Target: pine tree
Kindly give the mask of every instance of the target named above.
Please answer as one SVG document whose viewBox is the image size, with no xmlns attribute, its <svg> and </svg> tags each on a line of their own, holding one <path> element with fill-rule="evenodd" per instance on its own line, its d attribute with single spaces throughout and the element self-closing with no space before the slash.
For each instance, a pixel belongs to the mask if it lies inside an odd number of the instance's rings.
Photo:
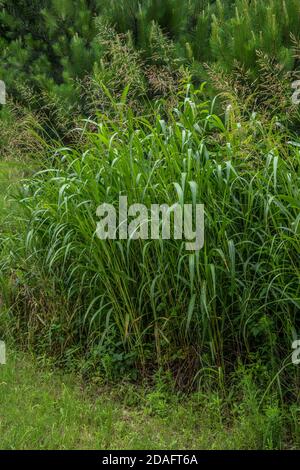
<svg viewBox="0 0 300 470">
<path fill-rule="evenodd" d="M 97 40 L 97 33 L 94 19 L 97 14 L 97 6 L 94 2 L 83 0 L 20 1 L 4 0 L 2 10 L 0 14 L 2 55 L 0 69 L 0 75 L 4 77 L 7 84 L 8 91 L 20 99 L 19 84 L 27 84 L 37 90 L 44 90 L 57 94 L 70 103 L 76 98 L 76 86 L 74 89 L 74 80 L 82 77 L 91 72 L 95 63 L 101 55 L 101 49 Z"/>
</svg>

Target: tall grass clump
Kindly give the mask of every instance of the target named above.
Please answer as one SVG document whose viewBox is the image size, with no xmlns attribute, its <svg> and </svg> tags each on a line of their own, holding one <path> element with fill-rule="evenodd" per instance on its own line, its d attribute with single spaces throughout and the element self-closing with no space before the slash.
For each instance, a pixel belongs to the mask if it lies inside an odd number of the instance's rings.
<svg viewBox="0 0 300 470">
<path fill-rule="evenodd" d="M 29 344 L 55 354 L 64 361 L 81 357 L 91 367 L 101 367 L 108 374 L 123 373 L 127 370 L 147 372 L 160 368 L 169 369 L 179 383 L 202 384 L 205 377 L 222 384 L 238 364 L 259 361 L 272 373 L 271 387 L 298 381 L 296 368 L 291 363 L 291 344 L 299 329 L 300 275 L 299 210 L 300 191 L 299 180 L 300 146 L 271 120 L 267 126 L 258 115 L 240 116 L 236 106 L 228 107 L 224 121 L 214 114 L 213 103 L 204 100 L 201 92 L 188 87 L 180 97 L 178 106 L 166 115 L 159 101 L 152 116 L 134 116 L 123 100 L 117 107 L 119 114 L 118 121 L 102 114 L 93 123 L 94 133 L 84 128 L 84 148 L 58 148 L 53 151 L 52 161 L 24 183 L 19 199 L 23 212 L 24 233 L 20 233 L 20 249 L 14 256 L 19 269 L 11 267 L 13 307 L 9 310 L 14 330 Z M 119 195 L 127 195 L 129 205 L 136 202 L 146 204 L 201 203 L 205 203 L 205 244 L 199 252 L 187 252 L 183 240 L 101 240 L 96 237 L 96 209 L 103 201 L 118 206 Z"/>
</svg>

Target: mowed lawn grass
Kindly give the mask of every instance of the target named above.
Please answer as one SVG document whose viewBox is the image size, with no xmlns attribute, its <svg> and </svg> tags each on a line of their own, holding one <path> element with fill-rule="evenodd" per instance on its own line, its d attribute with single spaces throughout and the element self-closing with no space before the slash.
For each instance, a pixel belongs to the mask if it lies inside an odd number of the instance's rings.
<svg viewBox="0 0 300 470">
<path fill-rule="evenodd" d="M 119 385 L 117 390 L 98 384 L 83 384 L 82 380 L 75 375 L 65 374 L 61 371 L 40 365 L 36 359 L 27 353 L 16 352 L 8 350 L 7 365 L 0 365 L 0 449 L 93 449 L 97 450 L 114 449 L 232 449 L 260 447 L 261 443 L 259 437 L 243 416 L 228 427 L 220 415 L 220 410 L 216 401 L 208 400 L 206 405 L 195 399 L 179 400 L 174 397 L 165 397 L 157 391 L 146 390 L 127 384 Z"/>
</svg>

